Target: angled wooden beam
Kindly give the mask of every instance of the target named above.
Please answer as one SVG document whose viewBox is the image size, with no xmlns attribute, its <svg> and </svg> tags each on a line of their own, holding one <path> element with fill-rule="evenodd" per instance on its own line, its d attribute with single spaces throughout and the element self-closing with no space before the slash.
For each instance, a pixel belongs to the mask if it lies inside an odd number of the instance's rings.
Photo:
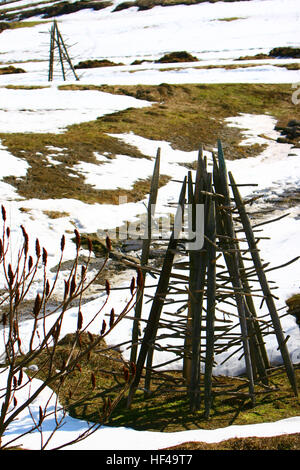
<svg viewBox="0 0 300 470">
<path fill-rule="evenodd" d="M 161 151 L 159 147 L 157 151 L 150 190 L 147 211 L 147 224 L 146 228 L 147 232 L 143 241 L 141 259 L 141 267 L 142 267 L 148 264 L 150 248 L 152 237 L 152 229 L 153 219 L 157 198 L 159 182 L 160 164 L 160 159 Z M 137 301 L 135 309 L 135 313 L 132 332 L 132 344 L 130 357 L 130 361 L 136 363 L 138 345 L 139 331 L 139 321 L 141 318 L 144 294 L 146 271 L 144 271 L 142 282 L 142 285 L 137 288 Z"/>
<path fill-rule="evenodd" d="M 232 190 L 234 194 L 236 203 L 243 226 L 248 242 L 249 246 L 251 249 L 251 255 L 262 290 L 272 320 L 278 344 L 288 376 L 291 385 L 295 395 L 298 396 L 298 389 L 294 371 L 294 368 L 290 358 L 286 343 L 286 339 L 284 336 L 272 293 L 269 286 L 262 264 L 259 252 L 255 250 L 256 246 L 255 238 L 248 215 L 242 202 L 242 199 L 232 174 L 229 171 L 229 176 L 232 186 Z"/>
<path fill-rule="evenodd" d="M 176 213 L 174 227 L 172 231 L 158 283 L 155 296 L 152 302 L 151 309 L 149 314 L 147 326 L 146 326 L 136 365 L 136 372 L 135 377 L 128 394 L 127 406 L 130 407 L 133 398 L 139 384 L 148 353 L 151 359 L 153 352 L 153 343 L 154 343 L 158 327 L 160 317 L 167 291 L 175 254 L 178 242 L 178 226 L 176 226 L 179 217 L 181 218 L 184 207 L 186 188 L 186 176 L 185 178 L 182 187 L 179 199 L 178 208 Z M 148 374 L 148 384 L 150 377 Z"/>
</svg>

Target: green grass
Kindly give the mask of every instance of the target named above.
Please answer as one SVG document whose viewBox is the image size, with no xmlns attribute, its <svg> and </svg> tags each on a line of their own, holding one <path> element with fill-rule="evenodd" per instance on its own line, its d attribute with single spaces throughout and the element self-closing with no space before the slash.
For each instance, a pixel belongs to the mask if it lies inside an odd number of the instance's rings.
<svg viewBox="0 0 300 470">
<path fill-rule="evenodd" d="M 28 28 L 36 26 L 41 24 L 48 23 L 50 22 L 48 21 L 26 21 L 24 22 L 10 22 L 9 25 L 9 29 L 13 29 Z"/>
<path fill-rule="evenodd" d="M 92 86 L 79 84 L 60 86 L 62 90 L 77 90 L 82 93 L 88 89 L 129 96 L 150 101 L 149 106 L 140 109 L 132 108 L 100 117 L 96 120 L 70 126 L 62 134 L 8 133 L 0 133 L 1 142 L 14 156 L 26 160 L 30 165 L 25 178 L 6 177 L 5 181 L 15 187 L 20 195 L 26 198 L 74 198 L 90 203 L 118 203 L 118 195 L 127 195 L 130 201 L 136 201 L 145 196 L 149 181 L 137 181 L 133 190 L 124 190 L 102 191 L 85 184 L 84 178 L 73 167 L 80 162 L 98 163 L 93 152 L 103 154 L 112 159 L 117 155 L 124 154 L 136 158 L 148 158 L 137 149 L 108 134 L 133 133 L 148 139 L 170 142 L 173 148 L 188 151 L 198 150 L 201 144 L 209 151 L 216 146 L 217 138 L 221 139 L 227 160 L 257 155 L 264 149 L 258 145 L 240 147 L 242 136 L 240 129 L 226 126 L 224 119 L 243 113 L 272 115 L 278 120 L 278 124 L 286 125 L 289 119 L 300 119 L 299 107 L 292 104 L 292 90 L 290 85 L 237 84 L 219 85 L 175 85 L 163 84 L 156 86 L 139 85 L 135 86 Z M 61 165 L 50 165 L 47 156 L 54 153 L 48 146 L 54 146 L 63 149 L 55 158 L 60 161 Z"/>
<path fill-rule="evenodd" d="M 283 451 L 300 450 L 300 433 L 296 434 L 276 436 L 272 437 L 266 437 L 260 438 L 256 437 L 240 438 L 235 438 L 222 441 L 219 443 L 213 443 L 209 444 L 202 442 L 188 442 L 172 447 L 168 448 L 168 450 L 176 451 L 181 450 L 190 450 L 194 451 L 213 450 L 221 451 L 226 450 L 237 451 L 241 450 L 246 451 L 254 451 L 276 450 Z"/>
<path fill-rule="evenodd" d="M 273 390 L 263 393 L 257 394 L 256 404 L 253 408 L 247 397 L 238 397 L 233 394 L 224 395 L 221 387 L 225 385 L 235 388 L 240 382 L 239 378 L 216 377 L 213 386 L 215 397 L 210 418 L 205 418 L 203 404 L 197 412 L 190 411 L 188 398 L 184 386 L 181 391 L 174 391 L 174 379 L 182 379 L 180 371 L 156 375 L 152 382 L 152 394 L 146 398 L 141 390 L 137 392 L 130 408 L 127 407 L 126 395 L 119 403 L 107 423 L 110 426 L 124 426 L 139 430 L 166 432 L 172 432 L 197 429 L 214 429 L 233 425 L 256 424 L 266 422 L 273 422 L 300 414 L 300 399 L 294 396 L 284 370 L 280 368 L 269 374 L 270 384 Z M 65 381 L 60 393 L 60 401 L 65 405 L 72 416 L 81 419 L 97 422 L 104 398 L 115 399 L 125 384 L 122 369 L 122 362 L 118 362 L 120 355 L 117 351 L 109 351 L 104 354 L 96 351 L 90 355 L 89 359 L 82 362 L 79 369 L 74 371 Z M 69 334 L 60 343 L 56 353 L 57 368 L 60 362 L 66 357 L 70 347 Z M 92 371 L 96 378 L 96 388 L 92 391 L 90 380 Z M 300 386 L 300 367 L 295 369 L 297 382 Z M 43 378 L 43 368 L 41 367 L 38 377 Z M 39 363 L 44 364 L 45 358 L 40 357 Z M 79 388 L 74 387 L 75 383 L 81 383 Z M 264 391 L 257 386 L 256 392 Z"/>
<path fill-rule="evenodd" d="M 103 91 L 120 94 L 126 94 L 143 99 L 149 99 L 154 102 L 151 108 L 131 109 L 99 118 L 99 126 L 104 132 L 109 130 L 114 133 L 131 131 L 146 138 L 158 140 L 168 140 L 174 148 L 189 151 L 198 149 L 201 143 L 208 146 L 215 146 L 217 135 L 224 143 L 225 149 L 231 147 L 235 151 L 241 140 L 240 132 L 224 125 L 224 118 L 238 115 L 240 113 L 263 114 L 271 114 L 280 121 L 285 121 L 292 116 L 299 115 L 299 111 L 291 102 L 291 86 L 287 85 L 238 84 L 220 85 L 176 85 L 162 84 L 158 86 L 143 86 L 103 87 Z M 234 158 L 234 155 L 227 154 L 227 158 Z"/>
<path fill-rule="evenodd" d="M 242 19 L 246 19 L 243 17 L 225 17 L 223 18 L 218 18 L 217 21 L 230 22 Z"/>
<path fill-rule="evenodd" d="M 11 65 L 8 66 L 0 68 L 0 75 L 11 74 L 21 73 L 25 73 L 25 70 L 21 68 L 17 68 Z"/>
<path fill-rule="evenodd" d="M 191 5 L 205 3 L 209 2 L 210 3 L 216 3 L 220 1 L 227 2 L 234 2 L 239 0 L 134 0 L 132 1 L 125 1 L 117 5 L 114 11 L 118 11 L 132 7 L 136 7 L 140 10 L 147 10 L 159 5 L 165 7 L 177 5 Z M 246 1 L 242 0 L 240 1 Z"/>
<path fill-rule="evenodd" d="M 42 89 L 49 88 L 49 86 L 35 85 L 7 85 L 2 87 L 8 89 L 21 90 L 31 90 Z"/>
</svg>

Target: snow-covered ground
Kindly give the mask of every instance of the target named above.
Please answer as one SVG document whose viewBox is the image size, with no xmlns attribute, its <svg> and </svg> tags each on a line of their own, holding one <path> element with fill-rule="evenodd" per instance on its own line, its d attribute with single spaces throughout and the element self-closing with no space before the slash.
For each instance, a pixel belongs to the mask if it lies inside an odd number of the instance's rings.
<svg viewBox="0 0 300 470">
<path fill-rule="evenodd" d="M 298 0 L 252 0 L 248 2 L 223 3 L 157 8 L 139 12 L 134 8 L 118 12 L 111 12 L 119 0 L 113 6 L 97 12 L 87 10 L 57 18 L 63 37 L 70 38 L 72 57 L 79 60 L 106 58 L 126 65 L 80 71 L 80 84 L 158 84 L 163 82 L 176 83 L 291 83 L 291 96 L 300 79 L 300 72 L 274 67 L 276 63 L 300 62 L 299 59 L 254 61 L 258 67 L 227 70 L 221 68 L 208 70 L 196 66 L 231 64 L 237 57 L 265 52 L 276 46 L 300 46 L 299 20 L 300 12 Z M 63 91 L 56 88 L 63 83 L 57 67 L 55 80 L 49 85 L 48 78 L 49 23 L 33 27 L 5 31 L 0 34 L 0 60 L 3 65 L 12 63 L 26 69 L 26 74 L 0 75 L 0 132 L 63 132 L 66 125 L 92 120 L 99 116 L 131 107 L 151 106 L 147 102 L 128 97 L 93 91 Z M 22 176 L 26 174 L 28 164 L 10 154 L 0 141 L 0 157 L 3 162 L 0 169 L 0 199 L 6 208 L 13 237 L 21 240 L 19 226 L 23 224 L 33 241 L 38 234 L 42 244 L 47 247 L 49 267 L 56 265 L 61 234 L 74 229 L 74 223 L 80 231 L 89 232 L 116 227 L 127 221 L 134 221 L 138 215 L 145 212 L 144 200 L 138 203 L 125 203 L 117 206 L 96 204 L 90 205 L 72 199 L 51 200 L 25 199 L 18 196 L 14 188 L 3 181 L 4 176 Z M 243 196 L 261 195 L 255 207 L 262 208 L 273 202 L 287 190 L 300 190 L 300 150 L 276 142 L 275 120 L 271 116 L 243 115 L 229 118 L 227 124 L 242 128 L 245 136 L 244 145 L 259 142 L 267 145 L 259 157 L 227 162 L 238 183 L 258 183 L 255 189 L 248 187 L 243 188 Z M 177 433 L 150 433 L 121 428 L 101 428 L 87 440 L 72 447 L 78 449 L 157 449 L 190 440 L 217 442 L 228 437 L 247 436 L 266 436 L 300 431 L 300 417 L 276 423 L 252 426 L 235 426 L 213 431 L 196 430 Z M 87 182 L 101 188 L 129 188 L 139 178 L 146 178 L 152 174 L 154 157 L 159 146 L 162 154 L 161 173 L 169 175 L 175 180 L 182 179 L 183 168 L 179 163 L 196 161 L 197 153 L 174 150 L 168 142 L 156 142 L 131 134 L 117 136 L 126 142 L 137 147 L 153 160 L 137 160 L 125 155 L 117 155 L 115 160 L 107 163 L 104 155 L 96 156 L 102 166 L 80 162 L 77 169 L 84 174 Z M 272 240 L 262 240 L 261 245 L 264 261 L 279 265 L 299 255 L 300 207 L 294 207 L 287 210 L 278 208 L 271 217 L 289 212 L 289 217 L 265 227 L 264 232 Z M 299 261 L 282 270 L 272 272 L 270 278 L 276 282 L 280 308 L 289 295 L 300 290 Z M 138 66 L 129 65 L 136 59 L 156 60 L 165 53 L 178 50 L 186 50 L 199 58 L 199 62 L 184 64 L 155 64 L 146 62 Z M 288 346 L 293 362 L 300 362 L 300 336 L 298 327 L 292 318 L 284 317 L 283 326 L 286 334 L 290 336 Z M 65 424 L 56 434 L 49 448 L 60 444 L 86 427 L 86 423 L 66 417 Z M 176 202 L 178 195 L 178 184 L 171 181 L 159 191 L 157 213 L 169 212 L 169 203 Z M 112 333 L 109 341 L 121 343 L 130 337 L 131 322 L 124 320 Z M 26 409 L 22 418 L 9 429 L 10 436 L 20 434 L 32 421 Z M 219 373 L 239 374 L 243 370 L 243 364 L 233 359 L 217 369 Z M 40 444 L 39 432 L 20 440 L 26 448 L 38 448 Z M 271 360 L 275 363 L 281 360 L 272 336 L 267 345 Z M 65 319 L 64 332 L 72 331 L 76 319 L 71 309 Z M 48 88 L 25 90 L 5 88 L 9 85 L 40 85 Z M 48 219 L 45 210 L 60 211 L 69 214 L 62 218 Z M 123 300 L 121 291 L 113 291 L 111 298 L 112 305 L 120 305 Z M 86 315 L 92 314 L 96 300 L 83 305 Z M 31 412 L 37 413 L 43 399 L 48 399 L 43 396 L 33 406 Z M 21 332 L 25 337 L 30 325 L 29 321 L 23 323 Z M 72 258 L 75 250 L 67 244 L 66 257 Z M 53 424 L 50 417 L 45 423 L 45 436 Z M 7 5 L 9 7 L 31 3 L 25 0 Z M 77 83 L 70 73 L 68 83 Z M 170 357 L 161 356 L 156 360 L 160 362 Z M 234 21 L 222 21 L 233 17 L 240 18 Z"/>
</svg>

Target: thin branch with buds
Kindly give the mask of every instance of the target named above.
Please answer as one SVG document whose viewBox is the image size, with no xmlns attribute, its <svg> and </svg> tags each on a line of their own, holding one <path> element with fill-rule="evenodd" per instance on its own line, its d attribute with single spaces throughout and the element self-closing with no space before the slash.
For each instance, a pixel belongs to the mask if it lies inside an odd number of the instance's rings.
<svg viewBox="0 0 300 470">
<path fill-rule="evenodd" d="M 45 247 L 41 248 L 39 240 L 35 240 L 35 252 L 32 256 L 29 251 L 29 236 L 22 225 L 23 245 L 17 253 L 15 263 L 8 260 L 8 252 L 11 247 L 10 230 L 6 223 L 6 211 L 2 205 L 1 209 L 3 228 L 0 243 L 0 269 L 4 284 L 1 290 L 0 297 L 2 332 L 2 343 L 3 353 L 0 368 L 0 449 L 6 448 L 18 438 L 3 441 L 3 437 L 11 424 L 21 417 L 21 413 L 28 408 L 32 421 L 32 427 L 24 432 L 23 436 L 38 430 L 41 435 L 41 449 L 45 449 L 55 433 L 63 424 L 67 412 L 60 406 L 56 395 L 54 410 L 48 406 L 55 395 L 52 391 L 47 402 L 39 407 L 38 418 L 31 412 L 31 405 L 42 392 L 55 384 L 59 390 L 67 377 L 78 368 L 81 361 L 88 357 L 134 307 L 136 302 L 136 293 L 141 281 L 141 272 L 138 271 L 137 280 L 132 279 L 129 287 L 130 297 L 120 313 L 115 313 L 115 308 L 111 309 L 108 325 L 103 318 L 101 330 L 98 335 L 89 334 L 89 329 L 99 318 L 108 303 L 111 291 L 109 280 L 105 284 L 106 296 L 90 319 L 84 324 L 82 304 L 84 294 L 105 268 L 111 248 L 110 239 L 106 240 L 107 254 L 100 269 L 88 279 L 89 269 L 92 251 L 92 241 L 88 242 L 89 257 L 80 268 L 79 259 L 81 244 L 80 233 L 75 229 L 76 254 L 67 277 L 63 282 L 64 290 L 61 301 L 51 309 L 51 301 L 60 278 L 65 244 L 65 238 L 63 234 L 60 244 L 60 257 L 53 282 L 51 286 L 47 274 L 48 253 Z M 74 300 L 78 301 L 77 314 L 77 327 L 67 356 L 58 369 L 54 359 L 62 332 L 63 321 Z M 84 439 L 97 429 L 106 420 L 131 384 L 135 373 L 135 364 L 125 365 L 123 370 L 125 385 L 113 402 L 106 400 L 103 409 L 99 414 L 99 422 L 92 424 L 70 443 Z M 28 339 L 21 337 L 22 305 L 27 299 L 37 281 L 37 274 L 42 271 L 41 291 L 35 295 L 31 315 L 33 321 Z M 34 391 L 32 385 L 38 373 L 33 373 L 30 378 L 24 371 L 37 359 L 42 360 L 43 380 L 36 383 Z M 53 416 L 53 429 L 49 436 L 44 440 L 43 423 L 51 412 Z M 28 390 L 28 395 L 19 402 L 19 393 Z M 93 371 L 91 377 L 91 389 L 95 389 L 95 376 Z M 83 334 L 88 334 L 91 339 L 88 343 L 82 341 Z M 67 446 L 70 442 L 62 444 L 59 448 Z M 48 320 L 53 320 L 50 327 Z"/>
</svg>

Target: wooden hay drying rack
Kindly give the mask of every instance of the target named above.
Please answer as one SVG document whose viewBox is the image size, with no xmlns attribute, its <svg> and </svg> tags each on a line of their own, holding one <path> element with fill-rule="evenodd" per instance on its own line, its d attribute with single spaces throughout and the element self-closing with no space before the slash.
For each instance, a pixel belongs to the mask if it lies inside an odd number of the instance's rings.
<svg viewBox="0 0 300 470">
<path fill-rule="evenodd" d="M 156 157 L 149 198 L 147 216 L 147 233 L 143 241 L 140 263 L 127 261 L 128 265 L 143 272 L 143 282 L 138 291 L 132 333 L 130 360 L 136 364 L 136 374 L 128 394 L 127 403 L 129 408 L 138 388 L 143 388 L 147 397 L 151 392 L 151 382 L 160 374 L 164 378 L 164 371 L 159 372 L 159 365 L 153 365 L 153 356 L 156 350 L 172 352 L 176 355 L 174 361 L 182 360 L 182 379 L 173 381 L 184 387 L 187 393 L 191 410 L 199 410 L 203 405 L 205 417 L 209 417 L 215 392 L 213 371 L 217 354 L 226 352 L 231 356 L 237 355 L 237 360 L 244 359 L 246 372 L 242 387 L 227 391 L 226 394 L 238 395 L 246 386 L 247 392 L 240 393 L 248 397 L 254 407 L 259 387 L 270 392 L 272 387 L 269 381 L 271 368 L 264 340 L 266 335 L 275 334 L 284 367 L 293 392 L 297 397 L 298 393 L 294 370 L 287 347 L 288 338 L 284 334 L 270 285 L 266 276 L 267 269 L 263 263 L 257 246 L 259 241 L 246 210 L 246 204 L 239 193 L 239 187 L 231 173 L 227 171 L 222 145 L 219 140 L 217 156 L 213 154 L 212 171 L 208 171 L 208 164 L 201 147 L 198 157 L 195 182 L 190 171 L 182 183 L 176 215 L 182 216 L 186 202 L 192 209 L 191 223 L 194 229 L 197 225 L 194 217 L 197 205 L 204 207 L 204 243 L 200 250 L 186 250 L 187 242 L 176 235 L 174 226 L 168 241 L 161 269 L 151 267 L 149 263 L 150 246 L 153 241 L 151 232 L 153 212 L 157 200 L 160 162 L 160 148 Z M 148 272 L 158 276 L 155 294 L 151 299 L 150 313 L 147 319 L 142 317 L 144 301 L 145 281 Z M 163 319 L 162 314 L 165 307 L 176 302 L 168 299 L 170 292 L 174 293 L 186 293 L 186 300 L 169 319 Z M 268 314 L 263 317 L 258 316 L 255 301 L 256 296 L 266 305 Z M 159 334 L 162 328 L 169 331 L 169 344 L 163 347 L 159 342 L 166 334 Z M 219 304 L 234 306 L 235 313 L 224 312 Z M 182 338 L 181 346 L 170 345 L 172 338 Z M 173 274 L 172 269 L 181 265 L 183 274 Z M 146 324 L 143 335 L 138 334 L 140 323 Z M 176 256 L 185 257 L 186 262 L 176 263 Z M 220 259 L 225 263 L 223 271 L 218 270 Z M 233 329 L 238 325 L 239 333 Z M 241 248 L 241 243 L 246 244 L 245 248 Z M 256 288 L 250 286 L 254 281 Z M 296 261 L 298 257 L 286 264 Z M 176 287 L 176 281 L 181 283 Z M 223 318 L 218 317 L 222 312 Z"/>
</svg>

